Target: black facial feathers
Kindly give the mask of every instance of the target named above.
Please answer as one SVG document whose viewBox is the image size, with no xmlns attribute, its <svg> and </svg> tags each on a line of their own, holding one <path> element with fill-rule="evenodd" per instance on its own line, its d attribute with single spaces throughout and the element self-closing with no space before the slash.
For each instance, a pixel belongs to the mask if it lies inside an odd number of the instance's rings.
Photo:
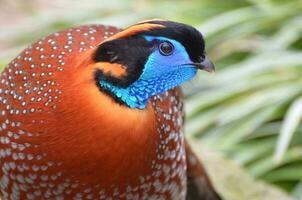
<svg viewBox="0 0 302 200">
<path fill-rule="evenodd" d="M 133 82 L 138 79 L 142 72 L 144 66 L 153 48 L 153 44 L 147 41 L 143 37 L 137 36 L 130 36 L 132 37 L 123 38 L 106 42 L 100 45 L 95 53 L 94 58 L 95 62 L 103 62 L 116 63 L 124 65 L 127 69 L 127 77 L 123 77 L 118 79 L 113 77 L 108 76 L 104 76 L 105 80 L 117 85 L 121 87 L 126 87 Z M 101 76 L 100 72 L 97 73 Z"/>
</svg>

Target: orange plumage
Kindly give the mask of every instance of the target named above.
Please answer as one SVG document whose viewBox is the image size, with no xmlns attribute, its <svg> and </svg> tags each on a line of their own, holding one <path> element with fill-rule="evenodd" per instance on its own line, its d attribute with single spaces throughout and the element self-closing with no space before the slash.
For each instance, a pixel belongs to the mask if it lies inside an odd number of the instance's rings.
<svg viewBox="0 0 302 200">
<path fill-rule="evenodd" d="M 125 32 L 118 33 L 119 29 L 110 26 L 90 25 L 70 29 L 45 37 L 24 50 L 17 58 L 12 61 L 0 75 L 0 127 L 0 186 L 2 199 L 175 199 L 186 199 L 187 167 L 185 144 L 183 133 L 183 110 L 182 95 L 179 87 L 152 98 L 145 109 L 132 109 L 118 104 L 106 95 L 101 93 L 95 85 L 93 74 L 95 69 L 99 69 L 117 76 L 122 76 L 126 73 L 123 65 L 94 63 L 91 57 L 98 45 L 111 37 L 124 37 L 143 27 L 148 29 L 148 25 L 140 25 Z"/>
</svg>

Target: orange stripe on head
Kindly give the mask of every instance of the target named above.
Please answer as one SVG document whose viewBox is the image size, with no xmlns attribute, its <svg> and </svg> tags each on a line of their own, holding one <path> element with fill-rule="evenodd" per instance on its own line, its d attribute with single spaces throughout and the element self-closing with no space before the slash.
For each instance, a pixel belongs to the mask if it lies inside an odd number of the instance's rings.
<svg viewBox="0 0 302 200">
<path fill-rule="evenodd" d="M 156 28 L 162 28 L 166 26 L 159 24 L 143 23 L 144 24 L 139 24 L 131 26 L 120 32 L 110 37 L 106 40 L 104 42 L 113 40 L 128 37 L 134 35 L 140 32 L 147 31 Z"/>
<path fill-rule="evenodd" d="M 166 20 L 158 18 L 154 18 L 156 19 L 151 19 L 138 22 L 137 24 L 150 23 L 154 22 L 155 21 L 168 21 Z"/>
<path fill-rule="evenodd" d="M 126 75 L 126 73 L 127 71 L 125 66 L 121 64 L 105 62 L 99 62 L 94 64 L 97 69 L 99 69 L 105 74 L 109 74 L 117 78 Z"/>
</svg>

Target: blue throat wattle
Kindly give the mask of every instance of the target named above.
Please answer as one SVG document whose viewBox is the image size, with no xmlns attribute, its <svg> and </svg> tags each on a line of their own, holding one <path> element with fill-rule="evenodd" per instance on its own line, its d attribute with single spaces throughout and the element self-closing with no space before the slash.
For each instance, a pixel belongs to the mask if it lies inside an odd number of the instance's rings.
<svg viewBox="0 0 302 200">
<path fill-rule="evenodd" d="M 148 101 L 151 97 L 155 95 L 160 94 L 181 84 L 181 83 L 191 79 L 195 75 L 197 70 L 193 68 L 185 68 L 187 69 L 171 72 L 163 76 L 152 78 L 147 80 L 139 79 L 130 85 L 126 88 L 117 87 L 110 83 L 101 80 L 99 83 L 101 87 L 110 91 L 120 100 L 125 103 L 128 107 L 142 109 L 146 108 Z"/>
<path fill-rule="evenodd" d="M 147 80 L 142 80 L 140 79 L 130 85 L 126 88 L 123 88 L 115 86 L 107 82 L 103 81 L 99 82 L 100 86 L 110 91 L 119 99 L 131 108 L 133 108 L 144 109 L 146 106 L 150 97 L 154 96 L 154 95 L 162 93 L 175 86 L 170 81 L 168 82 L 169 77 L 163 77 L 166 79 L 160 78 L 155 78 Z M 177 78 L 172 75 L 170 75 L 170 76 L 171 79 Z"/>
</svg>

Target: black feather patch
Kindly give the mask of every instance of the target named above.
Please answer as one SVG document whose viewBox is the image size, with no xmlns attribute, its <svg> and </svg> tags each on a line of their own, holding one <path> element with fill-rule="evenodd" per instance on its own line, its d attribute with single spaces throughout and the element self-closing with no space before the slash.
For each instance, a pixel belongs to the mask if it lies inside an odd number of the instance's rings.
<svg viewBox="0 0 302 200">
<path fill-rule="evenodd" d="M 103 62 L 116 63 L 121 64 L 125 66 L 127 71 L 126 76 L 117 78 L 109 75 L 103 75 L 103 79 L 108 82 L 112 83 L 115 85 L 122 87 L 126 87 L 138 79 L 142 72 L 145 64 L 151 52 L 154 44 L 149 42 L 142 37 L 138 36 L 132 36 L 132 37 L 114 40 L 106 42 L 100 45 L 96 51 L 94 57 L 95 62 Z M 97 72 L 98 76 L 102 76 L 101 72 Z"/>
</svg>

